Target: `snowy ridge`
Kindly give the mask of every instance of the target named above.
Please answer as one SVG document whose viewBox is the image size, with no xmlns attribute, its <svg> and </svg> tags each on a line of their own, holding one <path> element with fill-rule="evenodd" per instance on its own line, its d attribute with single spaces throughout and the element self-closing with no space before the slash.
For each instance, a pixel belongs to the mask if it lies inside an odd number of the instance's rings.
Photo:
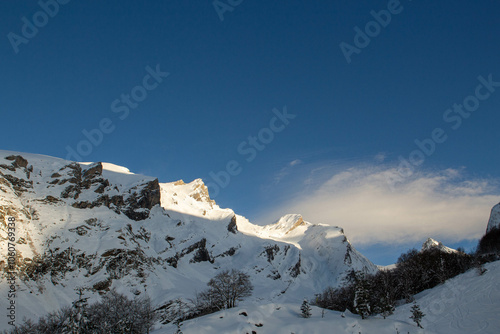
<svg viewBox="0 0 500 334">
<path fill-rule="evenodd" d="M 103 169 L 108 171 L 125 174 L 133 174 L 128 168 L 121 166 L 116 165 L 111 163 L 103 162 L 102 163 Z M 79 164 L 84 165 L 90 165 L 93 163 L 91 162 L 82 162 Z"/>
</svg>

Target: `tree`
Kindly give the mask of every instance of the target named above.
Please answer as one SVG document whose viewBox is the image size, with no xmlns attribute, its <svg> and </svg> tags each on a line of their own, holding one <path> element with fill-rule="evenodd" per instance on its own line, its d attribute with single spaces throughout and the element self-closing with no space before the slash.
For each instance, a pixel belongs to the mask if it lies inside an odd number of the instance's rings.
<svg viewBox="0 0 500 334">
<path fill-rule="evenodd" d="M 302 304 L 301 307 L 301 311 L 302 317 L 306 318 L 310 318 L 311 316 L 311 308 L 308 301 L 305 299 Z"/>
<path fill-rule="evenodd" d="M 352 306 L 354 299 L 354 291 L 351 286 L 347 286 L 336 289 L 329 287 L 325 289 L 322 293 L 316 296 L 315 305 L 332 310 L 344 312 L 347 309 L 353 310 Z"/>
<path fill-rule="evenodd" d="M 477 249 L 477 254 L 500 254 L 500 228 L 498 227 L 493 228 L 483 236 L 479 242 Z"/>
<path fill-rule="evenodd" d="M 161 314 L 162 323 L 168 323 L 172 322 L 174 324 L 178 324 L 183 321 L 190 318 L 191 314 L 191 309 L 189 304 L 185 302 L 180 298 L 176 298 L 178 299 L 168 301 L 166 305 L 163 308 L 162 316 Z M 194 301 L 193 304 L 197 304 Z"/>
<path fill-rule="evenodd" d="M 388 297 L 382 297 L 378 306 L 378 310 L 385 320 L 389 315 L 392 315 L 395 309 L 394 305 L 393 305 Z"/>
<path fill-rule="evenodd" d="M 419 305 L 415 303 L 414 304 L 411 309 L 412 313 L 412 316 L 410 316 L 410 319 L 414 319 L 413 320 L 417 325 L 418 327 L 423 328 L 421 325 L 421 321 L 422 319 L 425 315 L 420 309 Z"/>
<path fill-rule="evenodd" d="M 253 285 L 251 284 L 249 275 L 240 271 L 234 269 L 230 271 L 226 270 L 218 274 L 207 283 L 209 289 L 202 297 L 210 300 L 219 310 L 224 308 L 228 309 L 236 306 L 237 301 L 241 301 L 245 297 L 250 296 L 253 290 Z"/>
<path fill-rule="evenodd" d="M 63 328 L 62 333 L 75 334 L 85 333 L 89 324 L 89 318 L 87 310 L 87 301 L 88 297 L 83 298 L 83 289 L 79 288 L 77 293 L 79 297 L 77 300 L 72 303 L 72 307 L 71 311 L 66 319 L 63 324 Z"/>
<path fill-rule="evenodd" d="M 5 333 L 14 334 L 30 334 L 34 333 L 55 334 L 69 333 L 74 334 L 78 333 L 85 334 L 89 333 L 96 334 L 121 333 L 142 334 L 149 333 L 156 319 L 156 314 L 148 297 L 129 299 L 125 296 L 120 294 L 113 289 L 104 296 L 101 301 L 92 304 L 87 306 L 87 298 L 83 298 L 83 289 L 79 289 L 79 298 L 73 302 L 72 307 L 65 307 L 56 312 L 52 312 L 45 316 L 40 318 L 37 324 L 28 320 L 14 329 Z"/>
<path fill-rule="evenodd" d="M 357 313 L 364 319 L 369 316 L 371 312 L 370 303 L 370 293 L 369 284 L 368 280 L 363 273 L 358 273 L 357 276 L 356 287 L 354 301 L 354 308 Z"/>
</svg>

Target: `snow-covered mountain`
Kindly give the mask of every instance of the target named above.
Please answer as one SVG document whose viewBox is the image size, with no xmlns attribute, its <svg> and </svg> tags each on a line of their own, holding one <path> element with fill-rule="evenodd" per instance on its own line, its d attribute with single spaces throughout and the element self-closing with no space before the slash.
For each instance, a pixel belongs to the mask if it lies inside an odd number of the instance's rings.
<svg viewBox="0 0 500 334">
<path fill-rule="evenodd" d="M 17 282 L 17 318 L 34 318 L 69 304 L 75 299 L 75 288 L 84 288 L 91 301 L 112 287 L 129 296 L 148 294 L 156 306 L 178 297 L 189 298 L 206 287 L 206 282 L 221 270 L 236 268 L 249 274 L 255 289 L 251 300 L 273 302 L 297 302 L 341 281 L 351 269 L 374 273 L 378 268 L 353 248 L 341 228 L 307 222 L 298 214 L 286 215 L 268 226 L 258 226 L 229 209 L 220 208 L 211 198 L 201 178 L 188 183 L 181 181 L 161 183 L 155 178 L 132 173 L 126 168 L 107 163 L 77 163 L 47 156 L 5 151 L 0 152 L 0 271 L 4 278 L 7 270 L 8 236 L 7 222 L 9 217 L 15 218 L 15 239 Z M 0 288 L 1 295 L 7 295 L 8 286 L 3 279 Z"/>
<path fill-rule="evenodd" d="M 456 250 L 443 245 L 442 243 L 435 240 L 431 238 L 428 238 L 423 244 L 421 250 L 422 251 L 426 251 L 436 249 L 446 253 L 457 253 L 458 251 Z"/>
<path fill-rule="evenodd" d="M 500 228 L 500 203 L 499 203 L 493 207 L 491 211 L 490 217 L 488 222 L 487 231 L 485 232 L 488 232 L 492 230 L 494 228 Z"/>
</svg>

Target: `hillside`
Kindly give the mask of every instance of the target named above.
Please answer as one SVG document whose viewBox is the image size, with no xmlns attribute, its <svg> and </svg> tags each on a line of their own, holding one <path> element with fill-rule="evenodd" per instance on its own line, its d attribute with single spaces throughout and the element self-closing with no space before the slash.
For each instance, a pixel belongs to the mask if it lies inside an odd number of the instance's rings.
<svg viewBox="0 0 500 334">
<path fill-rule="evenodd" d="M 448 281 L 443 284 L 414 296 L 425 316 L 422 322 L 424 329 L 420 329 L 409 319 L 411 304 L 407 304 L 397 307 L 394 315 L 384 319 L 380 316 L 371 317 L 362 321 L 360 316 L 351 314 L 347 311 L 342 318 L 342 313 L 326 310 L 323 316 L 320 308 L 312 307 L 312 318 L 305 319 L 300 317 L 300 303 L 267 303 L 260 305 L 246 302 L 236 308 L 185 322 L 181 328 L 184 334 L 238 333 L 279 334 L 320 334 L 324 333 L 347 334 L 394 334 L 398 333 L 423 334 L 497 334 L 500 327 L 500 281 L 500 260 L 486 265 L 487 272 L 480 277 L 475 270 L 471 270 Z M 175 326 L 171 325 L 155 330 L 153 334 L 175 333 Z M 248 316 L 241 315 L 244 311 Z"/>
</svg>

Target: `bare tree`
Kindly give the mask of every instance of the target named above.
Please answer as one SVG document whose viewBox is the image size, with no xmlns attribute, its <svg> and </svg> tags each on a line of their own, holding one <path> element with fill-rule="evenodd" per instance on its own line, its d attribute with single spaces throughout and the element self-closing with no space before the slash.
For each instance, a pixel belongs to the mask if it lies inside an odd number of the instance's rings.
<svg viewBox="0 0 500 334">
<path fill-rule="evenodd" d="M 237 302 L 246 297 L 250 296 L 253 290 L 249 275 L 240 271 L 234 269 L 230 271 L 226 270 L 218 274 L 207 283 L 209 290 L 201 294 L 202 298 L 210 302 L 214 306 L 219 309 L 235 307 Z"/>
</svg>

